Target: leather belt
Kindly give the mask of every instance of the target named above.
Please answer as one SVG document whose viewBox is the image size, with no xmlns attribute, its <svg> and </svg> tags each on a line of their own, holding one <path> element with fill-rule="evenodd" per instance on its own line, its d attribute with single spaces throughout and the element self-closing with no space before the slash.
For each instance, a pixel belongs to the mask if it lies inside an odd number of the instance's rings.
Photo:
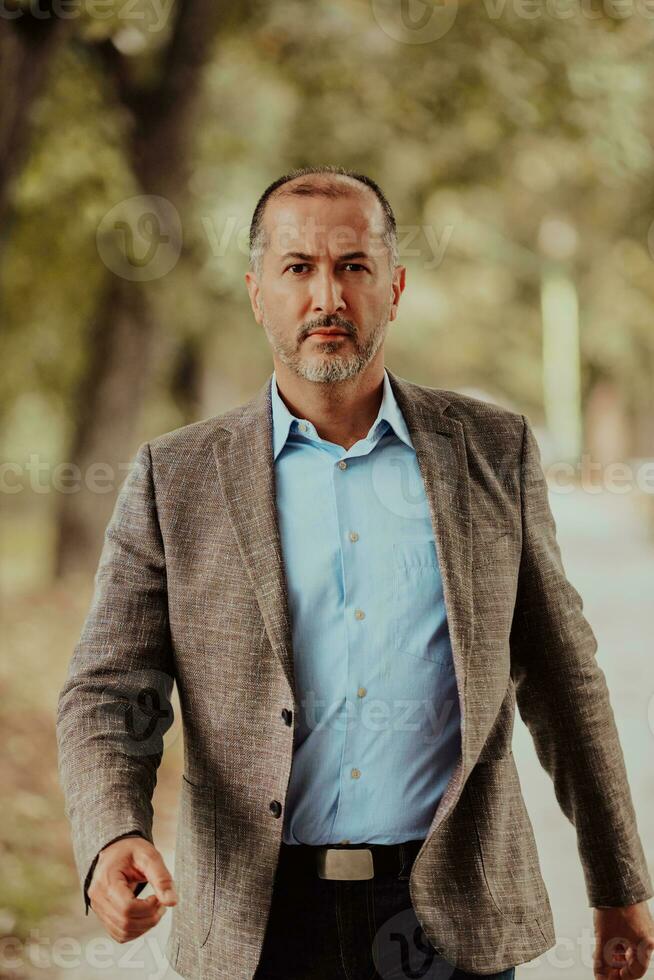
<svg viewBox="0 0 654 980">
<path fill-rule="evenodd" d="M 335 846 L 323 845 L 282 845 L 285 854 L 292 860 L 300 860 L 303 864 L 309 861 L 313 862 L 319 877 L 332 880 L 365 880 L 373 878 L 376 874 L 387 872 L 409 874 L 412 865 L 424 841 L 420 839 L 389 845 L 376 844 L 344 845 Z"/>
</svg>

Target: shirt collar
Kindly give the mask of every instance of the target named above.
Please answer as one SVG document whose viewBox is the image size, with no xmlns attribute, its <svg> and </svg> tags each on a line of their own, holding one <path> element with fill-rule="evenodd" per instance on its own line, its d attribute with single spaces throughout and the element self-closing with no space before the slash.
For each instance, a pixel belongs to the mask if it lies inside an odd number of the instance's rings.
<svg viewBox="0 0 654 980">
<path fill-rule="evenodd" d="M 273 455 L 275 460 L 288 439 L 292 427 L 295 434 L 300 419 L 290 412 L 278 391 L 275 371 L 273 371 L 271 382 L 271 392 L 273 431 Z M 414 448 L 405 420 L 395 398 L 386 369 L 384 369 L 383 380 L 383 392 L 382 401 L 377 416 L 370 429 L 371 434 L 376 434 L 376 427 L 385 420 L 397 436 L 411 448 Z"/>
</svg>

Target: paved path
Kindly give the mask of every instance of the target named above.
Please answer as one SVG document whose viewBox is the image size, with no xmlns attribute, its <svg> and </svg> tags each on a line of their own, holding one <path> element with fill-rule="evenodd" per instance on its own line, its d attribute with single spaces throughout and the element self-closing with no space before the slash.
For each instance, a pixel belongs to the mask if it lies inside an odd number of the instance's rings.
<svg viewBox="0 0 654 980">
<path fill-rule="evenodd" d="M 584 612 L 598 639 L 597 659 L 606 676 L 621 741 L 641 836 L 650 867 L 654 871 L 654 837 L 648 815 L 654 802 L 654 771 L 652 767 L 654 715 L 651 702 L 654 694 L 654 671 L 652 667 L 652 637 L 654 633 L 654 545 L 647 541 L 644 526 L 628 497 L 605 492 L 600 496 L 577 490 L 572 494 L 550 493 L 550 501 L 557 524 L 559 542 L 567 575 L 584 599 Z M 592 911 L 588 906 L 574 829 L 559 809 L 550 779 L 538 762 L 529 733 L 517 714 L 514 750 L 527 805 L 534 827 L 544 876 L 552 904 L 558 944 L 533 962 L 518 968 L 515 976 L 535 980 L 577 980 L 592 977 L 592 952 L 593 948 Z"/>
<path fill-rule="evenodd" d="M 598 660 L 607 677 L 644 844 L 651 866 L 654 862 L 654 835 L 649 831 L 647 815 L 654 801 L 654 772 L 652 768 L 652 731 L 648 724 L 648 709 L 654 726 L 651 638 L 654 633 L 654 547 L 646 542 L 644 530 L 628 498 L 613 494 L 595 495 L 576 490 L 571 494 L 551 493 L 550 500 L 557 523 L 559 541 L 567 574 L 584 599 L 584 610 L 599 640 Z M 573 828 L 559 810 L 549 778 L 540 766 L 527 730 L 517 714 L 514 750 L 527 805 L 536 834 L 543 873 L 554 910 L 557 945 L 540 958 L 516 969 L 517 980 L 578 980 L 592 977 L 592 911 L 588 906 Z M 120 980 L 162 980 L 177 977 L 162 958 L 171 917 L 167 914 L 157 928 L 137 942 L 122 946 L 105 938 L 101 948 L 91 935 L 80 968 L 63 970 L 56 980 Z M 89 958 L 92 949 L 103 950 L 104 968 L 92 965 Z M 172 869 L 173 855 L 164 854 Z"/>
</svg>

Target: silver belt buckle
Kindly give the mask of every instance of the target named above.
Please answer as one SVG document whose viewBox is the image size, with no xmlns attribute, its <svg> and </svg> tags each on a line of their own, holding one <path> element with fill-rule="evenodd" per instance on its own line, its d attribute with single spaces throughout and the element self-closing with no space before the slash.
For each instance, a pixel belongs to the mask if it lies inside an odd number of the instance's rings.
<svg viewBox="0 0 654 980">
<path fill-rule="evenodd" d="M 322 847 L 317 851 L 317 867 L 319 878 L 335 880 L 366 880 L 374 877 L 374 867 L 372 851 L 368 848 L 351 849 Z"/>
</svg>

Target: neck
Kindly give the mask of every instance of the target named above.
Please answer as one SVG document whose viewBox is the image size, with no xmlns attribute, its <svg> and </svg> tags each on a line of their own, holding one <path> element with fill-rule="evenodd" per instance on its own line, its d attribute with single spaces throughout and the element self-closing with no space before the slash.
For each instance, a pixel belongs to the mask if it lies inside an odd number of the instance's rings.
<svg viewBox="0 0 654 980">
<path fill-rule="evenodd" d="M 282 364 L 275 364 L 275 372 L 279 394 L 289 411 L 297 417 L 306 419 L 313 424 L 320 437 L 348 449 L 360 439 L 365 438 L 379 411 L 383 395 L 383 361 L 377 364 L 372 363 L 357 376 L 346 381 L 327 384 L 308 381 L 292 372 Z"/>
</svg>

